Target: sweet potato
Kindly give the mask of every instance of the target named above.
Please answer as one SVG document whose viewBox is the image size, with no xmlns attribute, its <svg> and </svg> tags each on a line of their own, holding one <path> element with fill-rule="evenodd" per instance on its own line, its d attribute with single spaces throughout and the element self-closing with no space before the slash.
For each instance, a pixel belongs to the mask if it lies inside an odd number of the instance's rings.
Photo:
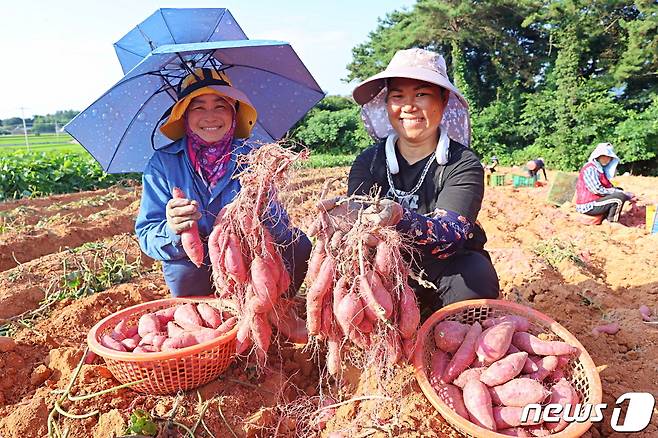
<svg viewBox="0 0 658 438">
<path fill-rule="evenodd" d="M 238 283 L 244 283 L 247 279 L 247 267 L 242 252 L 240 243 L 236 234 L 230 231 L 227 241 L 227 245 L 224 251 L 224 265 L 227 273 Z"/>
<path fill-rule="evenodd" d="M 493 416 L 491 396 L 485 384 L 477 380 L 473 379 L 467 382 L 463 390 L 463 396 L 464 404 L 468 412 L 472 422 L 479 426 L 489 430 L 496 431 L 496 425 Z"/>
<path fill-rule="evenodd" d="M 309 260 L 307 272 L 306 276 L 307 284 L 313 284 L 318 276 L 321 267 L 325 257 L 325 244 L 323 238 L 318 238 L 315 245 L 313 247 L 311 255 Z"/>
<path fill-rule="evenodd" d="M 530 374 L 538 371 L 539 369 L 537 363 L 541 358 L 541 356 L 533 355 L 528 355 L 522 370 L 522 373 L 526 374 Z"/>
<path fill-rule="evenodd" d="M 317 335 L 321 327 L 321 314 L 324 297 L 332 288 L 335 269 L 335 263 L 332 257 L 326 256 L 323 261 L 319 272 L 315 280 L 308 289 L 307 296 L 307 328 L 310 335 Z M 341 287 L 345 287 L 347 283 L 343 283 Z"/>
<path fill-rule="evenodd" d="M 215 329 L 219 327 L 222 323 L 222 315 L 219 309 L 206 303 L 197 303 L 197 311 L 202 319 L 205 326 L 211 328 Z"/>
<path fill-rule="evenodd" d="M 167 325 L 167 331 L 168 337 L 172 338 L 180 336 L 184 331 L 184 329 L 173 321 L 170 321 Z"/>
<path fill-rule="evenodd" d="M 451 384 L 439 384 L 434 388 L 441 399 L 455 412 L 462 417 L 468 420 L 469 418 L 469 412 L 465 406 L 461 389 Z"/>
<path fill-rule="evenodd" d="M 360 324 L 364 317 L 364 305 L 359 296 L 354 293 L 348 293 L 341 301 L 338 305 L 337 311 L 335 315 L 336 320 L 344 333 L 348 333 L 356 328 Z"/>
<path fill-rule="evenodd" d="M 174 315 L 176 310 L 178 306 L 174 306 L 167 308 L 156 311 L 155 314 L 159 320 L 161 327 L 166 327 L 169 322 L 174 320 Z"/>
<path fill-rule="evenodd" d="M 221 236 L 224 232 L 224 227 L 216 223 L 213 228 L 208 238 L 208 242 L 209 258 L 213 272 L 214 273 L 223 272 L 223 266 L 220 267 L 220 255 L 222 252 L 222 248 L 219 242 Z"/>
<path fill-rule="evenodd" d="M 170 351 L 187 347 L 198 344 L 195 338 L 191 333 L 184 332 L 180 336 L 173 338 L 168 338 L 163 342 L 161 348 L 161 352 Z"/>
<path fill-rule="evenodd" d="M 516 378 L 504 384 L 490 388 L 491 396 L 493 403 L 498 405 L 524 407 L 528 404 L 535 403 L 539 403 L 547 397 L 548 393 L 540 382 L 527 378 Z"/>
<path fill-rule="evenodd" d="M 528 356 L 527 352 L 520 352 L 518 353 L 514 353 L 499 360 L 490 365 L 480 376 L 480 380 L 488 386 L 497 386 L 505 383 L 517 376 L 521 371 Z"/>
<path fill-rule="evenodd" d="M 409 339 L 413 337 L 417 330 L 421 318 L 420 309 L 418 305 L 414 291 L 409 286 L 405 284 L 400 294 L 398 327 L 400 334 L 403 339 Z"/>
<path fill-rule="evenodd" d="M 564 342 L 560 341 L 544 341 L 531 334 L 523 332 L 518 332 L 513 334 L 512 342 L 516 347 L 522 351 L 542 356 L 575 354 L 578 349 Z"/>
<path fill-rule="evenodd" d="M 371 333 L 374 330 L 375 326 L 373 322 L 369 319 L 365 317 L 364 317 L 360 323 L 358 325 L 358 330 L 365 334 Z"/>
<path fill-rule="evenodd" d="M 190 303 L 178 306 L 174 314 L 174 321 L 180 326 L 187 330 L 194 330 L 203 327 L 203 320 L 197 311 L 197 307 L 193 304 Z"/>
<path fill-rule="evenodd" d="M 447 367 L 442 378 L 442 383 L 450 383 L 473 362 L 476 356 L 476 341 L 482 331 L 481 325 L 476 321 L 469 329 L 462 343 L 452 358 Z"/>
<path fill-rule="evenodd" d="M 251 329 L 251 324 L 252 312 L 248 311 L 241 318 L 238 323 L 238 328 L 236 336 L 236 352 L 238 355 L 242 354 L 248 350 L 252 346 L 252 341 L 250 337 Z"/>
<path fill-rule="evenodd" d="M 592 334 L 597 336 L 603 333 L 604 334 L 614 335 L 620 330 L 620 326 L 618 322 L 614 322 L 610 323 L 597 326 L 592 329 Z"/>
<path fill-rule="evenodd" d="M 251 333 L 253 342 L 258 348 L 264 352 L 266 352 L 269 348 L 272 332 L 272 327 L 266 315 L 261 313 L 255 313 L 251 321 Z"/>
<path fill-rule="evenodd" d="M 387 322 L 393 311 L 393 302 L 390 292 L 384 287 L 379 274 L 373 271 L 370 271 L 358 276 L 359 291 L 365 305 L 364 309 L 369 318 L 375 321 L 378 319 Z"/>
<path fill-rule="evenodd" d="M 279 278 L 277 284 L 278 292 L 280 296 L 286 293 L 290 289 L 291 283 L 291 278 L 289 273 L 285 266 L 281 266 Z"/>
<path fill-rule="evenodd" d="M 373 266 L 376 271 L 380 274 L 382 278 L 387 278 L 390 274 L 393 263 L 393 251 L 389 244 L 384 241 L 380 241 L 376 246 L 376 251 Z"/>
<path fill-rule="evenodd" d="M 220 332 L 218 329 L 214 329 L 206 327 L 202 327 L 198 329 L 189 332 L 194 338 L 198 344 L 204 343 L 221 337 L 224 333 Z"/>
<path fill-rule="evenodd" d="M 645 305 L 641 305 L 639 308 L 639 311 L 643 321 L 648 322 L 652 322 L 653 318 L 652 317 L 653 313 L 652 309 Z"/>
<path fill-rule="evenodd" d="M 260 306 L 271 307 L 278 297 L 277 285 L 279 273 L 272 270 L 273 265 L 267 262 L 266 258 L 256 255 L 252 261 L 250 271 L 251 285 L 257 302 Z"/>
<path fill-rule="evenodd" d="M 437 387 L 440 383 L 441 378 L 448 364 L 450 359 L 447 353 L 437 348 L 432 354 L 431 358 L 430 367 L 430 371 L 428 375 L 429 381 L 432 386 Z"/>
<path fill-rule="evenodd" d="M 579 400 L 578 394 L 570 383 L 566 379 L 562 379 L 551 387 L 550 403 L 562 405 L 564 408 L 568 403 L 570 407 L 568 414 L 572 415 Z M 545 423 L 545 428 L 552 433 L 558 433 L 567 427 L 568 423 L 562 417 L 559 422 L 549 423 Z M 565 415 L 564 409 L 561 415 Z"/>
<path fill-rule="evenodd" d="M 192 225 L 189 230 L 183 231 L 181 234 L 181 241 L 183 248 L 190 259 L 198 268 L 202 266 L 204 258 L 204 251 L 203 244 L 200 237 L 197 222 L 193 221 Z M 174 187 L 172 191 L 173 198 L 178 199 L 187 199 L 184 193 L 179 187 Z"/>
<path fill-rule="evenodd" d="M 138 322 L 138 332 L 141 337 L 144 337 L 147 333 L 156 332 L 160 332 L 161 330 L 160 322 L 158 318 L 154 313 L 148 313 L 141 316 Z"/>
<path fill-rule="evenodd" d="M 525 332 L 529 330 L 530 326 L 528 319 L 522 316 L 518 315 L 505 315 L 500 317 L 494 318 L 489 318 L 483 321 L 482 324 L 483 328 L 489 328 L 494 325 L 499 324 L 505 322 L 512 322 L 515 327 L 515 331 Z"/>
<path fill-rule="evenodd" d="M 503 429 L 533 424 L 534 424 L 529 417 L 527 422 L 522 422 L 521 418 L 524 407 L 508 406 L 493 406 L 493 414 L 497 429 Z"/>
<path fill-rule="evenodd" d="M 160 351 L 163 343 L 168 337 L 165 335 L 161 334 L 158 334 L 154 335 L 151 341 L 151 345 L 156 348 Z"/>
<path fill-rule="evenodd" d="M 106 334 L 101 338 L 100 344 L 101 342 L 101 345 L 107 348 L 117 351 L 126 352 L 127 350 L 125 346 L 120 342 L 114 339 L 110 336 L 110 335 Z"/>
<path fill-rule="evenodd" d="M 463 388 L 468 381 L 472 379 L 480 380 L 480 375 L 487 369 L 484 367 L 478 367 L 474 368 L 469 368 L 463 371 L 452 383 L 456 386 Z"/>
<path fill-rule="evenodd" d="M 515 328 L 514 322 L 501 322 L 483 331 L 477 339 L 476 354 L 478 359 L 485 364 L 491 364 L 504 356 L 508 349 L 511 343 Z"/>
<path fill-rule="evenodd" d="M 442 350 L 449 353 L 455 353 L 463 341 L 470 327 L 457 321 L 441 321 L 434 327 L 434 338 L 436 346 Z"/>
<path fill-rule="evenodd" d="M 558 363 L 558 358 L 555 356 L 546 356 L 541 358 L 535 362 L 538 368 L 535 372 L 528 374 L 524 376 L 530 378 L 534 380 L 541 381 L 545 380 L 551 373 L 557 369 Z"/>
<path fill-rule="evenodd" d="M 134 336 L 134 334 L 130 335 L 130 331 L 125 319 L 121 319 L 116 325 L 113 330 L 110 334 L 111 337 L 119 342 L 127 338 Z"/>
<path fill-rule="evenodd" d="M 520 352 L 521 351 L 512 344 L 510 344 L 510 346 L 507 351 L 506 354 L 507 355 Z"/>
<path fill-rule="evenodd" d="M 327 342 L 327 353 L 326 362 L 327 370 L 332 376 L 336 376 L 340 371 L 341 367 L 340 348 L 340 340 L 333 338 L 329 338 Z"/>
<path fill-rule="evenodd" d="M 546 428 L 544 424 L 538 424 L 540 425 L 535 425 L 527 426 L 525 429 L 527 433 L 531 436 L 538 437 L 551 436 L 552 433 L 548 430 Z"/>
<path fill-rule="evenodd" d="M 277 312 L 270 312 L 268 317 L 273 326 L 277 328 L 278 332 L 288 339 L 290 342 L 300 344 L 306 344 L 308 341 L 308 333 L 305 322 L 298 315 L 294 308 L 291 307 L 287 309 L 281 309 Z"/>
<path fill-rule="evenodd" d="M 132 337 L 123 339 L 121 342 L 126 348 L 127 350 L 131 351 L 135 349 L 138 345 L 141 340 L 141 338 L 138 333 Z"/>
</svg>

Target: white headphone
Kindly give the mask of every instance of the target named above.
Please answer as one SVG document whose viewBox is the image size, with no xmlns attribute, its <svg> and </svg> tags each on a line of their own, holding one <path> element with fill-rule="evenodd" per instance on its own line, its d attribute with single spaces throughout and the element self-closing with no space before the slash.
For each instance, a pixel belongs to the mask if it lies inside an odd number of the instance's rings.
<svg viewBox="0 0 658 438">
<path fill-rule="evenodd" d="M 385 148 L 386 160 L 391 174 L 395 174 L 399 173 L 399 166 L 395 152 L 395 144 L 398 138 L 398 134 L 392 133 L 387 138 Z M 448 155 L 450 143 L 450 139 L 447 133 L 447 129 L 441 129 L 440 135 L 435 152 L 436 161 L 440 165 L 445 165 L 448 161 Z"/>
</svg>

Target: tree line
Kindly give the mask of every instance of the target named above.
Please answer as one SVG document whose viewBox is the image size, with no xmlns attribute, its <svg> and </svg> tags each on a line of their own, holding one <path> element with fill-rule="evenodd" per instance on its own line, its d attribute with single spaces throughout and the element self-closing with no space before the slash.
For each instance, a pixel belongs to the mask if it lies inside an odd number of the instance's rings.
<svg viewBox="0 0 658 438">
<path fill-rule="evenodd" d="M 550 167 L 566 170 L 575 170 L 580 167 L 596 144 L 605 141 L 613 143 L 624 164 L 622 169 L 640 173 L 657 173 L 658 146 L 658 3 L 651 0 L 622 1 L 618 0 L 520 0 L 419 0 L 411 9 L 390 13 L 369 35 L 366 41 L 353 48 L 347 80 L 361 80 L 384 69 L 396 50 L 418 46 L 444 54 L 451 78 L 469 101 L 473 127 L 473 147 L 485 161 L 495 155 L 505 164 L 517 164 L 539 157 L 544 158 Z M 358 151 L 370 143 L 358 118 L 358 109 L 348 101 L 330 97 L 310 112 L 290 135 L 313 148 L 337 148 L 343 151 Z"/>
</svg>

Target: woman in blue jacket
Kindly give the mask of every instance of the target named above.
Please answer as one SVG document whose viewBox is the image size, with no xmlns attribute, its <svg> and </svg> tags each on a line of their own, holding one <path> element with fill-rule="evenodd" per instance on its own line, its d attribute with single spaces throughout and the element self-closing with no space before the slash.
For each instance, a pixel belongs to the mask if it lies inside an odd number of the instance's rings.
<svg viewBox="0 0 658 438">
<path fill-rule="evenodd" d="M 174 142 L 156 151 L 149 161 L 143 173 L 143 190 L 139 214 L 136 221 L 136 230 L 142 250 L 149 256 L 162 262 L 164 278 L 174 297 L 210 295 L 213 291 L 210 263 L 208 257 L 207 237 L 211 233 L 215 219 L 220 210 L 234 199 L 240 190 L 240 182 L 234 175 L 241 170 L 236 158 L 258 146 L 247 141 L 257 117 L 256 110 L 244 93 L 233 87 L 225 75 L 212 69 L 198 69 L 182 81 L 178 98 L 160 131 Z M 292 279 L 290 292 L 294 294 L 303 281 L 311 248 L 310 241 L 299 229 L 290 228 L 287 213 L 281 208 L 275 205 L 264 220 L 281 250 L 283 259 Z M 205 259 L 201 267 L 195 266 L 186 254 L 181 243 L 181 233 L 189 229 L 196 222 L 205 247 Z M 172 199 L 173 187 L 181 188 L 188 199 Z"/>
</svg>

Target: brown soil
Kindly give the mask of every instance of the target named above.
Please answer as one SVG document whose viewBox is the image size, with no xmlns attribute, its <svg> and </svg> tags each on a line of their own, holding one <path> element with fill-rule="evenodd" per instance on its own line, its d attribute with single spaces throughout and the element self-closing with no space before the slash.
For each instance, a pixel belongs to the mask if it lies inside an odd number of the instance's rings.
<svg viewBox="0 0 658 438">
<path fill-rule="evenodd" d="M 530 306 L 556 319 L 580 340 L 601 370 L 604 401 L 611 405 L 623 392 L 646 391 L 658 398 L 658 327 L 642 322 L 637 309 L 643 303 L 658 311 L 658 235 L 646 235 L 642 218 L 644 204 L 658 201 L 658 178 L 620 177 L 620 183 L 643 199 L 635 210 L 627 206 L 623 225 L 584 226 L 576 220 L 572 205 L 553 207 L 544 202 L 549 188 L 514 189 L 508 186 L 488 188 L 479 220 L 489 235 L 488 248 L 498 272 L 504 297 Z M 14 334 L 16 349 L 0 354 L 0 437 L 46 437 L 48 416 L 58 396 L 53 390 L 65 388 L 82 354 L 87 333 L 98 320 L 126 306 L 169 296 L 156 263 L 141 255 L 136 240 L 131 235 L 140 190 L 112 189 L 0 204 L 1 217 L 14 228 L 0 236 L 0 318 L 9 318 L 39 308 L 41 301 L 63 291 L 67 274 L 83 266 L 97 272 L 110 255 L 125 254 L 126 262 L 139 267 L 139 275 L 99 293 L 52 302 L 51 307 Z M 389 436 L 422 437 L 445 436 L 446 426 L 419 389 L 410 366 L 397 367 L 393 380 L 382 385 L 377 378 L 348 367 L 343 385 L 318 388 L 320 363 L 300 347 L 284 344 L 271 347 L 268 370 L 260 376 L 239 360 L 220 379 L 180 397 L 144 395 L 125 389 L 88 400 L 64 403 L 64 408 L 78 415 L 98 409 L 99 414 L 86 419 L 58 418 L 59 428 L 68 428 L 71 438 L 121 436 L 134 409 L 144 409 L 160 419 L 161 436 L 185 436 L 176 428 L 166 435 L 166 422 L 177 405 L 174 420 L 191 428 L 199 421 L 202 404 L 206 403 L 203 422 L 214 436 L 265 436 Z M 290 185 L 287 197 L 291 219 L 306 229 L 326 176 L 341 178 L 328 195 L 344 193 L 347 168 L 304 171 Z M 72 392 L 83 395 L 119 384 L 99 359 L 92 364 L 84 365 Z M 316 409 L 320 391 L 344 402 L 321 430 L 306 421 Z M 622 329 L 615 335 L 592 336 L 591 329 L 604 321 L 618 321 Z M 609 419 L 591 429 L 590 436 L 623 436 L 610 430 Z M 633 436 L 658 436 L 658 414 L 644 432 Z M 33 216 L 48 219 L 47 226 L 38 228 Z M 209 436 L 201 424 L 194 433 L 198 437 Z M 562 261 L 552 256 L 567 255 Z"/>
</svg>

